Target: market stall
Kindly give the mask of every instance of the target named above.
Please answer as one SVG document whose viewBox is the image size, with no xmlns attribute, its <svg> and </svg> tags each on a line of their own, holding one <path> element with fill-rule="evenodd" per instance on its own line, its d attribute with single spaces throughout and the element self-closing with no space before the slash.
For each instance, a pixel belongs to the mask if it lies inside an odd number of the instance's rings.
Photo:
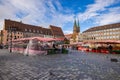
<svg viewBox="0 0 120 80">
<path fill-rule="evenodd" d="M 24 38 L 18 39 L 13 41 L 12 52 L 23 53 L 21 54 L 28 55 L 42 55 L 40 54 L 46 55 L 47 53 L 47 49 L 45 49 L 49 41 L 49 47 L 52 47 L 51 44 L 52 46 L 52 42 L 57 41 L 60 39 L 49 38 L 35 37 L 31 37 L 29 38 Z"/>
<path fill-rule="evenodd" d="M 99 53 L 110 53 L 109 45 L 110 46 L 111 44 L 112 48 L 112 53 L 120 53 L 120 40 L 102 40 L 100 41 L 96 41 L 92 42 L 94 41 L 90 42 L 84 42 L 86 43 L 90 43 L 90 44 L 95 46 L 91 48 L 90 46 L 91 49 L 88 51 Z"/>
</svg>

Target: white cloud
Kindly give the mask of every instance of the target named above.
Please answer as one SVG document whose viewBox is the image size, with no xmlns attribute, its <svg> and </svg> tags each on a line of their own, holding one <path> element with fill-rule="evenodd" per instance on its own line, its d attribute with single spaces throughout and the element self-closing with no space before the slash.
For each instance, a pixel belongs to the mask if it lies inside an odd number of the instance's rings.
<svg viewBox="0 0 120 80">
<path fill-rule="evenodd" d="M 2 29 L 3 25 L 4 18 L 5 19 L 10 19 L 20 21 L 22 20 L 23 23 L 31 24 L 33 25 L 37 25 L 45 27 L 48 27 L 50 25 L 55 25 L 61 27 L 63 27 L 66 23 L 70 22 L 73 23 L 74 18 L 75 14 L 70 13 L 73 11 L 68 8 L 62 8 L 64 7 L 60 4 L 59 0 L 1 0 L 0 7 L 0 27 L 1 25 L 0 29 Z M 89 21 L 90 19 L 94 21 L 93 23 L 98 23 L 96 24 L 101 25 L 116 22 L 120 22 L 120 18 L 117 16 L 120 16 L 120 11 L 119 7 L 116 7 L 110 8 L 110 6 L 116 3 L 120 2 L 120 0 L 95 0 L 95 2 L 94 4 L 90 4 L 85 7 L 87 8 L 84 13 L 78 12 L 78 17 L 80 22 L 83 23 L 86 21 Z M 73 31 L 70 31 L 66 30 L 65 33 L 70 33 Z M 69 14 L 64 14 L 62 13 L 63 11 Z M 105 11 L 107 10 L 108 12 Z M 86 29 L 85 27 L 84 29 Z"/>
<path fill-rule="evenodd" d="M 120 22 L 120 16 L 119 18 L 120 14 L 119 10 L 120 12 L 120 7 L 114 7 L 116 8 L 111 8 L 109 9 L 109 13 L 105 14 L 103 14 L 99 16 L 96 18 L 97 24 L 102 25 L 109 24 L 113 23 Z"/>
<path fill-rule="evenodd" d="M 70 15 L 69 13 L 69 15 L 60 13 L 60 11 L 64 10 L 63 9 L 60 3 L 58 2 L 60 1 L 48 0 L 50 1 L 40 0 L 9 0 L 11 1 L 7 0 L 1 0 L 2 4 L 0 4 L 0 11 L 3 11 L 0 14 L 1 19 L 0 20 L 1 21 L 5 20 L 3 19 L 9 19 L 7 18 L 14 20 L 21 21 L 21 19 L 23 23 L 31 24 L 33 25 L 37 25 L 45 27 L 48 27 L 50 24 L 62 27 L 65 23 L 73 20 L 73 16 L 75 15 Z"/>
<path fill-rule="evenodd" d="M 106 6 L 107 7 L 115 3 L 115 0 L 96 0 L 94 4 L 92 4 L 88 5 L 86 11 L 83 13 L 79 13 L 78 16 L 81 22 L 85 22 L 84 21 L 92 18 L 100 15 L 100 13 L 98 12 L 106 10 Z"/>
<path fill-rule="evenodd" d="M 120 14 L 120 7 L 114 6 L 114 4 L 116 4 L 120 3 L 120 0 L 95 0 L 95 3 L 93 4 L 88 5 L 86 11 L 84 13 L 80 13 L 79 12 L 78 17 L 81 23 L 88 22 L 90 21 L 93 25 L 93 26 L 91 26 L 92 28 L 95 24 L 95 27 L 97 24 L 97 26 L 109 24 L 120 22 L 120 16 L 119 18 Z M 90 28 L 90 26 L 86 26 L 87 27 L 83 27 L 85 28 L 80 31 L 83 31 L 87 29 Z"/>
<path fill-rule="evenodd" d="M 2 30 L 4 26 L 4 23 L 3 25 L 4 21 L 0 21 L 0 30 Z"/>
</svg>

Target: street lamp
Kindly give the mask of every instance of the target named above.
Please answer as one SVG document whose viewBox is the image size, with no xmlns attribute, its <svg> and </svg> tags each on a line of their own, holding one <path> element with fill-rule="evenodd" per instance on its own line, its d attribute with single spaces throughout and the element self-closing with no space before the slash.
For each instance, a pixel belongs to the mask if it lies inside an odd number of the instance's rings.
<svg viewBox="0 0 120 80">
<path fill-rule="evenodd" d="M 16 31 L 16 28 L 12 27 L 9 26 L 9 30 L 10 36 L 9 35 L 10 39 L 10 45 L 9 43 L 10 50 L 10 54 L 12 51 L 12 32 L 14 32 Z M 14 33 L 14 34 L 15 34 L 16 33 Z"/>
</svg>

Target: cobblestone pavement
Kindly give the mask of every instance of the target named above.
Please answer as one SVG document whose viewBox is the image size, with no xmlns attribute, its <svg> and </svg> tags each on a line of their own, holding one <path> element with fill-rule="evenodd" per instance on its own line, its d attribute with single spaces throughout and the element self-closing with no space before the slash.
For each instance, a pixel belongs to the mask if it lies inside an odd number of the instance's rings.
<svg viewBox="0 0 120 80">
<path fill-rule="evenodd" d="M 120 55 L 114 54 L 108 54 L 92 53 L 88 53 L 76 51 L 72 51 L 71 53 L 67 54 L 58 54 L 42 56 L 25 56 L 21 54 L 14 53 L 10 53 L 6 50 L 0 50 L 0 80 L 120 80 Z M 111 58 L 115 58 L 118 59 L 118 62 L 111 62 L 110 60 Z"/>
</svg>

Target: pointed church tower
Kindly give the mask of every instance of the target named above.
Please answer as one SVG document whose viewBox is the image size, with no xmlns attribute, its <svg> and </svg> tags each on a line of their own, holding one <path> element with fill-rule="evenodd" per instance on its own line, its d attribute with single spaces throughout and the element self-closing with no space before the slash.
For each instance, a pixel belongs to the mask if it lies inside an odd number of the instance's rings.
<svg viewBox="0 0 120 80">
<path fill-rule="evenodd" d="M 72 36 L 73 42 L 76 42 L 76 38 L 78 34 L 78 29 L 79 31 L 78 27 L 78 23 L 77 25 L 76 20 L 75 18 L 73 29 L 73 33 Z"/>
<path fill-rule="evenodd" d="M 77 25 L 76 20 L 75 18 L 73 29 L 73 34 L 77 32 Z"/>
<path fill-rule="evenodd" d="M 78 26 L 78 31 L 77 31 L 79 34 L 80 30 L 79 19 L 78 21 L 78 25 L 77 28 Z"/>
</svg>

